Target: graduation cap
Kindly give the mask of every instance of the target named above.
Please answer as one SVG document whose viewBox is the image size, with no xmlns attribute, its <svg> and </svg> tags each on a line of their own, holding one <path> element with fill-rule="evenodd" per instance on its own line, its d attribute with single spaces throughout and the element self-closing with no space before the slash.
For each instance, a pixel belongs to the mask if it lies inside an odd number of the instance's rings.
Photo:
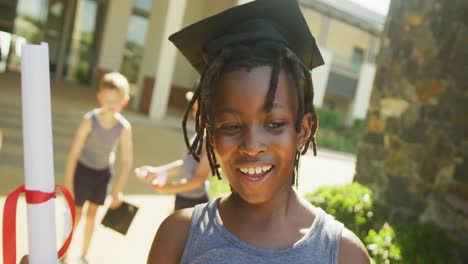
<svg viewBox="0 0 468 264">
<path fill-rule="evenodd" d="M 311 69 L 324 64 L 322 57 L 298 4 L 297 0 L 257 0 L 252 2 L 234 7 L 195 23 L 173 34 L 169 38 L 200 74 L 204 71 L 210 60 L 219 53 L 222 48 L 238 44 L 245 44 L 266 41 L 274 41 L 280 43 L 289 48 L 299 57 L 307 68 Z"/>
<path fill-rule="evenodd" d="M 113 209 L 108 209 L 101 222 L 101 224 L 122 234 L 125 236 L 139 208 L 138 207 L 127 202 L 123 201 L 121 206 L 117 208 Z"/>
</svg>

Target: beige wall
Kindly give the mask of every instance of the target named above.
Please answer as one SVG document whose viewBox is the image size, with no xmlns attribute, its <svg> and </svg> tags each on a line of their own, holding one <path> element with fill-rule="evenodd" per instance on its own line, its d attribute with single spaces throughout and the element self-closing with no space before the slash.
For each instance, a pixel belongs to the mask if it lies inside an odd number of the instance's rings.
<svg viewBox="0 0 468 264">
<path fill-rule="evenodd" d="M 354 47 L 360 48 L 364 50 L 364 58 L 366 58 L 368 54 L 370 42 L 370 38 L 375 38 L 375 53 L 378 49 L 379 45 L 379 39 L 371 34 L 367 32 L 337 20 L 330 18 L 329 32 L 328 32 L 326 41 L 319 39 L 321 36 L 322 24 L 325 16 L 311 8 L 307 8 L 301 5 L 301 9 L 305 17 L 310 30 L 319 43 L 326 43 L 326 47 L 334 53 L 335 57 L 340 57 L 347 60 L 351 60 Z"/>
<path fill-rule="evenodd" d="M 323 15 L 310 8 L 306 8 L 302 6 L 301 5 L 301 9 L 310 30 L 313 35 L 316 39 L 318 44 L 319 43 L 318 36 L 319 38 L 321 32 L 320 31 L 323 19 Z"/>
<path fill-rule="evenodd" d="M 212 0 L 208 0 L 206 1 L 204 17 L 208 17 L 218 13 L 232 7 L 236 6 L 239 3 L 235 0 L 218 0 L 214 1 Z"/>
<path fill-rule="evenodd" d="M 369 41 L 369 33 L 356 28 L 337 20 L 332 20 L 330 24 L 330 31 L 328 35 L 327 45 L 330 49 L 334 51 L 335 55 L 341 57 L 345 59 L 351 59 L 353 53 L 353 49 L 356 47 L 360 48 L 364 50 L 364 56 L 366 56 L 368 51 Z"/>
<path fill-rule="evenodd" d="M 189 25 L 204 18 L 208 17 L 224 10 L 233 6 L 237 3 L 235 0 L 187 0 L 187 5 L 183 23 L 184 27 Z M 191 89 L 196 81 L 199 77 L 199 75 L 181 53 L 177 52 L 176 62 L 176 66 L 174 74 L 173 85 L 186 88 Z"/>
</svg>

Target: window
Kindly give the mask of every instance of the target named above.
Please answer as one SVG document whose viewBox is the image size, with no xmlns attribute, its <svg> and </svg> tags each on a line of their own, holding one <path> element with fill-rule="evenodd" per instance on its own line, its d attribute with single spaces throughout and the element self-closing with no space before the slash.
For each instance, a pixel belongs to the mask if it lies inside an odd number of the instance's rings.
<svg viewBox="0 0 468 264">
<path fill-rule="evenodd" d="M 21 57 L 21 44 L 37 44 L 41 42 L 43 38 L 44 30 L 47 20 L 47 16 L 49 0 L 20 0 L 17 2 L 16 11 L 17 15 L 14 21 L 13 32 L 11 39 L 11 45 L 8 66 L 8 70 L 20 71 Z"/>
<path fill-rule="evenodd" d="M 149 13 L 151 9 L 152 0 L 136 0 L 134 4 L 133 13 L 130 18 L 127 36 L 127 40 L 125 46 L 121 68 L 121 72 L 127 77 L 130 83 L 135 84 L 137 81 L 140 68 L 147 34 Z"/>
<path fill-rule="evenodd" d="M 353 51 L 353 52 L 351 60 L 352 67 L 354 72 L 359 72 L 361 66 L 363 62 L 364 56 L 364 50 L 360 48 L 355 47 Z"/>
<path fill-rule="evenodd" d="M 151 10 L 152 4 L 152 0 L 135 0 L 134 4 L 134 8 L 137 9 L 139 9 L 143 11 L 150 12 Z"/>
</svg>

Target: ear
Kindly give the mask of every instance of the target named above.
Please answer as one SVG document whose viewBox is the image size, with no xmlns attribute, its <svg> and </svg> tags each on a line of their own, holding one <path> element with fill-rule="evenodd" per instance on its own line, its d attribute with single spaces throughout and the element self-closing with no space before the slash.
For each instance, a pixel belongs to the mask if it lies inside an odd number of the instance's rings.
<svg viewBox="0 0 468 264">
<path fill-rule="evenodd" d="M 302 119 L 300 129 L 297 136 L 297 150 L 302 153 L 303 148 L 305 145 L 308 139 L 311 135 L 311 134 L 316 132 L 312 130 L 316 121 L 311 113 L 306 113 Z"/>
</svg>

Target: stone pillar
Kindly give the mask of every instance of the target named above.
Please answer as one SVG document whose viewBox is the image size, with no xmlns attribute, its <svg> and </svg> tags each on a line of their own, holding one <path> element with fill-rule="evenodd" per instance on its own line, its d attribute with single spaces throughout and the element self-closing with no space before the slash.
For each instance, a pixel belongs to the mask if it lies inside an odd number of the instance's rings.
<svg viewBox="0 0 468 264">
<path fill-rule="evenodd" d="M 327 87 L 329 72 L 330 74 L 331 65 L 333 56 L 332 52 L 324 48 L 319 48 L 321 53 L 324 60 L 325 64 L 316 68 L 312 70 L 312 78 L 314 89 L 314 99 L 313 103 L 315 107 L 321 107 L 324 99 Z"/>
<path fill-rule="evenodd" d="M 137 85 L 137 89 L 135 92 L 136 96 L 134 102 L 133 107 L 144 113 L 148 114 L 150 107 L 153 93 L 153 89 L 156 76 L 155 75 L 158 70 L 159 53 L 161 49 L 161 44 L 168 39 L 163 40 L 163 33 L 165 22 L 167 18 L 167 14 L 166 12 L 169 1 L 166 0 L 162 1 L 153 1 L 153 3 L 149 18 L 148 28 L 148 32 L 144 48 Z"/>
<path fill-rule="evenodd" d="M 167 3 L 166 16 L 162 32 L 162 39 L 160 49 L 157 53 L 156 79 L 152 94 L 149 116 L 152 118 L 163 118 L 167 110 L 167 106 L 168 102 L 175 65 L 176 57 L 176 47 L 171 42 L 167 40 L 170 35 L 181 28 L 184 16 L 186 0 L 172 0 Z"/>
<path fill-rule="evenodd" d="M 130 16 L 133 8 L 133 1 L 109 1 L 104 27 L 101 48 L 99 52 L 98 69 L 98 76 L 99 76 L 106 72 L 113 71 L 118 71 L 120 68 L 123 56 L 125 45 L 127 38 L 128 28 Z"/>
<path fill-rule="evenodd" d="M 351 115 L 349 120 L 348 125 L 352 125 L 352 122 L 356 119 L 364 119 L 366 116 L 374 80 L 376 69 L 376 65 L 368 63 L 364 63 L 361 67 L 360 74 L 355 95 L 351 104 L 351 112 L 350 110 Z"/>
<path fill-rule="evenodd" d="M 448 4 L 435 0 L 392 0 L 378 60 L 378 67 L 368 112 L 367 129 L 363 136 L 358 153 L 355 180 L 369 186 L 374 190 L 377 204 L 384 207 L 390 220 L 408 220 L 431 221 L 446 229 L 463 243 L 468 244 L 468 89 L 466 76 L 468 72 L 467 61 L 468 26 L 465 13 L 461 11 L 468 7 L 468 0 L 453 1 Z"/>
</svg>

